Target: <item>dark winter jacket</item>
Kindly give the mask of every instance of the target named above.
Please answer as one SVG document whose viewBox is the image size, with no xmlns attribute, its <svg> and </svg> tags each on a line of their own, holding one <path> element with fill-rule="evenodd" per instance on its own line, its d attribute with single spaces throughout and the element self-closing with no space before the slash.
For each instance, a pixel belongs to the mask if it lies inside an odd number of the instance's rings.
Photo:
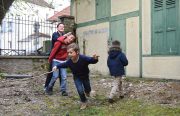
<svg viewBox="0 0 180 116">
<path fill-rule="evenodd" d="M 52 35 L 52 41 L 51 50 L 54 46 L 55 41 L 56 42 L 58 38 L 64 35 L 65 34 L 61 32 L 61 33 L 57 31 L 58 32 L 54 32 Z"/>
<path fill-rule="evenodd" d="M 65 68 L 69 67 L 70 68 L 72 72 L 74 77 L 77 78 L 81 78 L 81 79 L 85 78 L 84 79 L 89 77 L 89 71 L 90 73 L 88 66 L 90 64 L 94 64 L 98 62 L 98 60 L 93 58 L 94 57 L 90 57 L 83 55 L 79 55 L 79 58 L 77 62 L 76 63 L 72 63 L 74 62 L 70 59 L 68 59 L 65 63 L 61 63 L 56 66 L 59 68 Z"/>
<path fill-rule="evenodd" d="M 110 48 L 109 53 L 109 54 L 108 58 L 107 63 L 111 76 L 120 76 L 125 75 L 124 65 L 125 66 L 129 65 L 128 64 L 128 61 L 124 53 L 122 53 L 120 48 Z"/>
</svg>

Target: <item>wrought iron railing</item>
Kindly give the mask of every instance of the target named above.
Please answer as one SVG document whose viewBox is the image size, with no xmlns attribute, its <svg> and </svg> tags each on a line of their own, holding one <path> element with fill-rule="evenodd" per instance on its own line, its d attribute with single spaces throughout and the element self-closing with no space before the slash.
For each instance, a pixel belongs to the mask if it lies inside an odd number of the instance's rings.
<svg viewBox="0 0 180 116">
<path fill-rule="evenodd" d="M 1 56 L 6 55 L 6 56 L 21 55 L 48 55 L 48 51 L 49 52 L 51 47 L 49 47 L 51 43 L 51 41 L 50 43 L 52 33 L 56 31 L 56 27 L 57 23 L 52 23 L 45 20 L 39 19 L 40 18 L 29 17 L 23 16 L 25 17 L 12 17 L 8 16 L 2 21 L 2 25 L 0 27 L 0 54 Z"/>
</svg>

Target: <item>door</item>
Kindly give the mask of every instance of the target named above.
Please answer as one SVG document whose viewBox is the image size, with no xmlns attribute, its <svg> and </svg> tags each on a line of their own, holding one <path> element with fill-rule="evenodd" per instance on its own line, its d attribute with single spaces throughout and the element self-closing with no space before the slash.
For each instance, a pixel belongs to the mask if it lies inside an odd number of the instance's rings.
<svg viewBox="0 0 180 116">
<path fill-rule="evenodd" d="M 117 40 L 121 42 L 121 47 L 123 52 L 125 53 L 126 51 L 126 30 L 125 26 L 126 26 L 125 20 L 115 20 L 117 21 L 112 21 L 110 24 L 110 41 Z"/>
</svg>

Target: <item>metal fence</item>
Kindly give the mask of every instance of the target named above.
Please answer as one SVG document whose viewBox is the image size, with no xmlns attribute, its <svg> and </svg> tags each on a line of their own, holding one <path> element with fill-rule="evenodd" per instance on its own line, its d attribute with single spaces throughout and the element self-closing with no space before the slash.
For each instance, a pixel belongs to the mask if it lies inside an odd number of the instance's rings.
<svg viewBox="0 0 180 116">
<path fill-rule="evenodd" d="M 48 54 L 50 50 L 51 37 L 52 33 L 56 31 L 56 23 L 52 23 L 45 20 L 33 17 L 26 17 L 28 16 L 20 17 L 14 17 L 8 16 L 7 18 L 6 16 L 2 22 L 2 24 L 0 27 L 0 55 L 7 56 L 12 56 L 16 55 L 20 56 L 31 55 L 48 55 Z"/>
</svg>

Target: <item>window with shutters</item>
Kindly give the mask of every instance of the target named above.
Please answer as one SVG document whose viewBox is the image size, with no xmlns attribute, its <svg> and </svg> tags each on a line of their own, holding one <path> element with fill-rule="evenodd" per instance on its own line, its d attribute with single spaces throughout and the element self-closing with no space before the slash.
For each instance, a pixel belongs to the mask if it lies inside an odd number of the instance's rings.
<svg viewBox="0 0 180 116">
<path fill-rule="evenodd" d="M 96 19 L 98 19 L 105 18 L 110 16 L 110 6 L 111 0 L 96 0 Z"/>
<path fill-rule="evenodd" d="M 152 11 L 152 50 L 152 54 L 155 55 L 175 55 L 180 54 L 180 47 L 179 49 L 180 44 L 180 40 L 178 32 L 178 26 L 180 22 L 180 20 L 178 23 L 178 0 L 153 0 Z"/>
</svg>

